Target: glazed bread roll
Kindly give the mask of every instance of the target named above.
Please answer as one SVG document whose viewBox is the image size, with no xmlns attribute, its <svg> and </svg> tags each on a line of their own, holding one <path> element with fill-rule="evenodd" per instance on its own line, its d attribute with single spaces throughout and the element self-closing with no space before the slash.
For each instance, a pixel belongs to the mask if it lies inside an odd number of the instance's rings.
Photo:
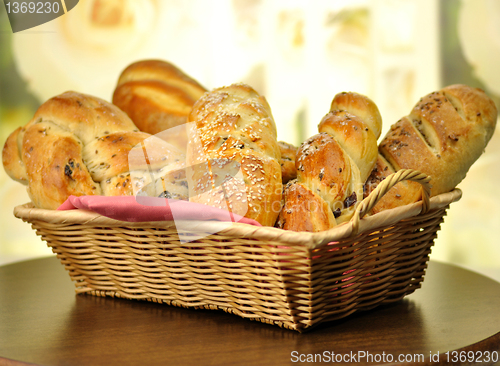
<svg viewBox="0 0 500 366">
<path fill-rule="evenodd" d="M 431 177 L 431 196 L 451 191 L 464 179 L 470 167 L 482 154 L 495 129 L 497 117 L 497 109 L 493 102 L 482 90 L 464 85 L 449 85 L 439 91 L 428 94 L 417 103 L 409 114 L 393 125 L 379 146 L 379 156 L 377 165 L 364 187 L 367 195 L 379 182 L 392 172 L 408 168 L 418 170 Z M 372 213 L 418 201 L 420 197 L 420 186 L 416 183 L 401 182 L 388 192 L 375 207 Z"/>
<path fill-rule="evenodd" d="M 284 204 L 279 216 L 276 226 L 286 230 L 316 232 L 326 230 L 333 227 L 337 224 L 335 216 L 339 217 L 344 204 L 349 207 L 356 202 L 351 199 L 356 196 L 351 182 L 361 182 L 359 172 L 347 154 L 333 138 L 326 133 L 320 133 L 306 140 L 298 149 L 296 162 L 297 166 L 297 179 L 288 182 L 283 193 Z"/>
<path fill-rule="evenodd" d="M 153 181 L 149 172 L 155 172 L 157 179 L 162 171 L 170 178 L 171 173 L 166 169 L 169 164 L 174 164 L 176 169 L 182 168 L 182 164 L 177 161 L 172 149 L 160 139 L 149 148 L 150 154 L 147 166 L 141 161 L 129 162 L 129 153 L 152 135 L 139 131 L 127 115 L 115 106 L 98 98 L 74 92 L 66 92 L 43 103 L 28 124 L 15 130 L 8 138 L 3 148 L 2 161 L 7 174 L 14 179 L 27 185 L 28 193 L 35 207 L 49 209 L 56 209 L 71 195 L 128 195 L 133 194 L 135 184 L 139 190 Z M 128 163 L 133 163 L 139 169 L 134 182 Z M 184 197 L 187 198 L 187 187 L 183 187 Z"/>
<path fill-rule="evenodd" d="M 336 110 L 329 113 L 321 122 L 318 129 L 321 133 L 325 132 L 334 138 L 341 147 L 353 161 L 359 171 L 361 181 L 364 182 L 370 174 L 377 158 L 377 139 L 371 129 L 369 129 L 362 119 L 343 110 Z"/>
<path fill-rule="evenodd" d="M 332 101 L 330 108 L 330 111 L 334 111 L 338 110 L 345 111 L 361 119 L 366 126 L 370 129 L 377 139 L 380 137 L 382 126 L 382 119 L 377 105 L 369 98 L 363 95 L 353 92 L 343 92 L 336 95 Z"/>
<path fill-rule="evenodd" d="M 253 219 L 266 226 L 274 225 L 281 206 L 282 181 L 280 163 L 280 150 L 276 137 L 276 128 L 268 102 L 247 84 L 234 84 L 230 86 L 219 88 L 207 93 L 196 102 L 188 119 L 190 137 L 186 156 L 187 172 L 190 194 L 190 201 L 217 207 Z"/>
<path fill-rule="evenodd" d="M 375 104 L 368 97 L 355 93 L 340 93 L 335 96 L 332 102 L 330 112 L 323 118 L 318 127 L 320 133 L 311 137 L 299 147 L 296 158 L 297 179 L 289 182 L 284 189 L 284 204 L 276 225 L 286 230 L 315 232 L 326 230 L 351 218 L 355 204 L 363 198 L 363 184 L 374 167 L 377 157 L 377 138 L 381 128 L 381 116 Z"/>
<path fill-rule="evenodd" d="M 344 92 L 336 95 L 332 101 L 329 114 L 322 120 L 318 127 L 319 132 L 326 132 L 335 138 L 335 139 L 353 160 L 360 171 L 360 178 L 364 182 L 369 176 L 377 158 L 377 149 L 372 148 L 377 145 L 377 139 L 380 137 L 382 125 L 382 119 L 378 108 L 374 102 L 366 96 L 352 92 Z"/>
<path fill-rule="evenodd" d="M 113 95 L 112 102 L 126 112 L 140 130 L 154 135 L 185 123 L 193 105 L 207 90 L 196 81 L 187 75 L 173 64 L 160 60 L 143 60 L 131 64 L 121 73 Z M 181 136 L 183 145 L 187 139 Z"/>
</svg>

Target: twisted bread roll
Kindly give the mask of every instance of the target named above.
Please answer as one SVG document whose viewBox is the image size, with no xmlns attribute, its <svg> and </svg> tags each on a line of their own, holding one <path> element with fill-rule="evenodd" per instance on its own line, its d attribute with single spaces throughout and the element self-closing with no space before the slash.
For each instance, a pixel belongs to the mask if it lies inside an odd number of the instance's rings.
<svg viewBox="0 0 500 366">
<path fill-rule="evenodd" d="M 137 173 L 141 180 L 133 182 L 129 167 L 129 154 L 135 146 L 144 142 L 150 135 L 139 131 L 127 115 L 115 106 L 98 98 L 74 92 L 66 92 L 47 101 L 41 105 L 30 122 L 26 126 L 16 129 L 8 138 L 4 146 L 2 156 L 4 168 L 10 177 L 28 186 L 28 193 L 34 205 L 39 208 L 56 209 L 71 195 L 133 195 L 133 183 L 139 188 L 152 182 L 148 171 L 159 171 L 175 161 L 176 168 L 182 167 L 175 160 L 175 156 L 167 145 L 159 139 L 153 148 L 149 148 L 148 166 L 135 161 L 135 167 L 143 166 L 143 172 Z M 184 197 L 188 189 L 184 186 Z"/>
<path fill-rule="evenodd" d="M 377 139 L 380 137 L 382 126 L 382 120 L 377 105 L 369 98 L 360 94 L 352 92 L 343 92 L 336 95 L 332 101 L 330 108 L 330 111 L 345 111 L 357 117 L 370 129 Z"/>
<path fill-rule="evenodd" d="M 284 204 L 276 225 L 286 230 L 315 232 L 329 229 L 336 225 L 333 209 L 340 211 L 341 207 L 333 207 L 338 202 L 342 203 L 348 197 L 347 207 L 351 205 L 352 194 L 356 195 L 352 189 L 352 185 L 344 184 L 354 180 L 360 181 L 359 174 L 350 158 L 334 139 L 326 133 L 320 133 L 306 140 L 298 149 L 296 162 L 297 166 L 297 179 L 288 182 L 283 193 Z"/>
<path fill-rule="evenodd" d="M 276 226 L 287 230 L 316 232 L 326 230 L 352 217 L 354 205 L 363 198 L 363 184 L 375 164 L 377 156 L 377 138 L 381 128 L 381 118 L 377 106 L 367 97 L 356 93 L 340 93 L 335 96 L 331 105 L 331 111 L 323 118 L 318 127 L 320 133 L 311 137 L 300 146 L 296 156 L 297 179 L 288 183 L 284 191 L 284 204 Z"/>
<path fill-rule="evenodd" d="M 255 220 L 263 225 L 270 226 L 274 225 L 281 206 L 282 181 L 280 163 L 280 151 L 276 138 L 276 128 L 268 102 L 247 84 L 234 84 L 230 86 L 219 88 L 207 93 L 196 102 L 188 119 L 190 137 L 186 156 L 190 194 L 190 201 L 201 203 L 224 209 Z"/>
<path fill-rule="evenodd" d="M 380 144 L 377 166 L 366 183 L 365 190 L 367 195 L 382 180 L 392 172 L 407 168 L 419 170 L 431 177 L 431 196 L 451 191 L 464 179 L 469 168 L 482 154 L 495 129 L 497 117 L 497 109 L 493 102 L 482 90 L 464 85 L 449 85 L 437 92 L 431 93 L 420 99 L 409 114 L 395 123 Z M 374 208 L 372 213 L 418 201 L 420 197 L 420 186 L 415 183 L 400 182 L 388 192 Z"/>
<path fill-rule="evenodd" d="M 197 82 L 171 63 L 159 60 L 143 60 L 130 65 L 121 73 L 113 95 L 112 102 L 126 112 L 140 130 L 154 135 L 185 123 L 193 105 L 207 90 Z M 185 136 L 180 136 L 185 147 L 186 141 Z"/>
</svg>

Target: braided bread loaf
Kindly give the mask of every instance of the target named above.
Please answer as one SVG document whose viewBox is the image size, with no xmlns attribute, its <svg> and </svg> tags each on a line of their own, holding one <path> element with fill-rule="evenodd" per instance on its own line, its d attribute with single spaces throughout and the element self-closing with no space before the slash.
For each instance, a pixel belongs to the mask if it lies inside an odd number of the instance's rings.
<svg viewBox="0 0 500 366">
<path fill-rule="evenodd" d="M 139 131 L 126 114 L 115 106 L 98 98 L 75 92 L 67 92 L 50 99 L 41 105 L 30 122 L 26 125 L 17 129 L 8 137 L 3 148 L 2 159 L 5 170 L 10 177 L 28 186 L 28 193 L 34 205 L 39 208 L 56 209 L 71 195 L 130 195 L 152 182 L 151 171 L 156 173 L 156 180 L 163 169 L 167 184 L 177 180 L 182 181 L 182 164 L 177 161 L 176 151 L 163 141 L 159 139 L 151 141 L 151 135 Z M 150 140 L 148 144 L 148 160 L 145 164 L 144 153 L 129 155 L 134 147 L 143 143 L 146 139 Z M 187 187 L 179 184 L 175 189 L 178 196 L 187 199 Z M 129 163 L 139 169 L 134 180 L 129 169 Z M 178 172 L 173 173 L 167 169 L 169 164 L 173 164 Z M 130 156 L 135 156 L 137 161 L 130 161 Z"/>
<path fill-rule="evenodd" d="M 284 229 L 298 231 L 322 231 L 333 227 L 339 223 L 346 221 L 352 216 L 355 203 L 361 200 L 363 196 L 362 188 L 375 163 L 377 156 L 377 139 L 381 129 L 381 118 L 377 107 L 368 97 L 355 93 L 340 93 L 335 96 L 332 102 L 330 111 L 322 120 L 318 127 L 320 133 L 311 137 L 299 147 L 296 158 L 297 179 L 289 182 L 284 189 L 284 204 L 276 225 Z"/>
<path fill-rule="evenodd" d="M 400 169 L 416 169 L 431 177 L 431 196 L 451 191 L 464 179 L 470 167 L 482 154 L 495 129 L 497 118 L 497 109 L 494 103 L 482 90 L 464 85 L 457 84 L 448 86 L 436 92 L 431 93 L 420 99 L 409 114 L 395 123 L 380 144 L 377 164 L 365 186 L 365 194 L 369 194 L 386 176 Z M 373 213 L 418 201 L 421 197 L 419 184 L 412 182 L 401 182 L 391 189 L 372 210 Z"/>
<path fill-rule="evenodd" d="M 207 93 L 196 102 L 188 119 L 189 140 L 186 159 L 190 196 L 190 201 L 217 207 L 253 219 L 266 226 L 274 225 L 281 206 L 282 181 L 280 163 L 280 151 L 276 138 L 276 128 L 268 102 L 247 84 L 234 84 L 227 87 L 222 87 Z"/>
</svg>

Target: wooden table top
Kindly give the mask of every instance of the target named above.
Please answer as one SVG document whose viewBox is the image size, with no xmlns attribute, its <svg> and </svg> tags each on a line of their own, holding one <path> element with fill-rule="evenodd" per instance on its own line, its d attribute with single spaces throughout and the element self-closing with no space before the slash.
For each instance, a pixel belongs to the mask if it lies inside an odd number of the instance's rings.
<svg viewBox="0 0 500 366">
<path fill-rule="evenodd" d="M 50 257 L 0 266 L 0 365 L 23 365 L 30 363 L 41 365 L 266 365 L 286 365 L 312 361 L 339 364 L 350 364 L 417 363 L 419 357 L 426 360 L 418 365 L 456 364 L 472 360 L 481 365 L 494 364 L 500 353 L 500 283 L 476 273 L 451 265 L 431 261 L 421 289 L 394 304 L 383 306 L 323 325 L 303 334 L 248 320 L 220 311 L 186 309 L 155 303 L 80 295 L 75 295 L 74 286 L 64 268 L 55 257 Z"/>
</svg>

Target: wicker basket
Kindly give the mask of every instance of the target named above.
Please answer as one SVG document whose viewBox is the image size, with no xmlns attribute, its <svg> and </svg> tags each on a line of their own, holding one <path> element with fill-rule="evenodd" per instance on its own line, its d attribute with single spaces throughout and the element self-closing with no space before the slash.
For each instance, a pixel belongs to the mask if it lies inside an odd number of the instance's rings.
<svg viewBox="0 0 500 366">
<path fill-rule="evenodd" d="M 459 189 L 429 199 L 429 178 L 415 171 L 405 170 L 394 174 L 385 180 L 358 207 L 355 215 L 351 221 L 328 231 L 317 233 L 297 233 L 269 227 L 260 227 L 239 223 L 222 226 L 219 232 L 181 245 L 174 222 L 159 222 L 137 223 L 119 221 L 81 210 L 55 211 L 34 208 L 29 204 L 16 207 L 14 211 L 15 216 L 29 222 L 60 260 L 75 283 L 77 293 L 151 301 L 190 308 L 221 309 L 245 318 L 273 324 L 300 332 L 322 323 L 345 317 L 357 311 L 371 309 L 379 305 L 397 301 L 419 288 L 423 278 L 431 248 L 449 204 L 461 198 Z M 362 218 L 392 186 L 403 180 L 412 180 L 423 184 L 423 201 Z M 218 222 L 196 222 L 199 231 L 206 227 L 208 234 L 217 231 Z"/>
</svg>

